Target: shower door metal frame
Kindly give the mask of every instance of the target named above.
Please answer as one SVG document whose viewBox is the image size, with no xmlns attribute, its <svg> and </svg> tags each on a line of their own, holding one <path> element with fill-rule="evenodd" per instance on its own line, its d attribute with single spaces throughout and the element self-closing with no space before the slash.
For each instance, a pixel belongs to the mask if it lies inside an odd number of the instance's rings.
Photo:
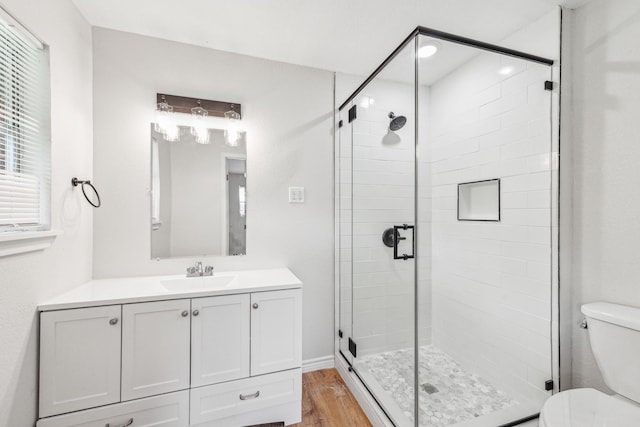
<svg viewBox="0 0 640 427">
<path fill-rule="evenodd" d="M 428 36 L 434 38 L 463 45 L 509 56 L 550 66 L 554 65 L 554 61 L 550 59 L 516 50 L 448 33 L 421 26 L 419 26 L 406 37 L 400 45 L 389 55 L 341 105 L 338 110 L 342 111 L 346 105 L 354 99 L 400 52 L 412 40 L 420 35 Z"/>
<path fill-rule="evenodd" d="M 417 38 L 421 35 L 503 55 L 549 66 L 553 66 L 556 62 L 551 59 L 457 35 L 421 26 L 417 26 L 394 50 L 354 91 L 338 108 L 339 113 L 354 100 L 385 68 L 408 44 L 415 40 L 414 65 L 414 97 L 415 117 L 419 117 L 418 95 L 419 91 L 419 62 Z M 417 387 L 419 380 L 419 354 L 417 350 L 419 334 L 418 323 L 418 241 L 417 230 L 414 228 L 414 256 L 416 260 L 414 268 L 414 346 L 414 383 L 415 391 L 414 395 L 415 427 L 419 426 L 419 395 Z M 370 389 L 356 371 L 352 369 L 352 362 L 338 349 L 340 354 L 348 364 L 349 370 L 354 373 L 381 410 L 394 426 L 393 420 Z M 418 162 L 414 161 L 414 168 L 414 218 L 418 219 Z M 504 424 L 498 427 L 513 427 L 538 418 L 539 412 L 526 417 Z M 416 160 L 418 153 L 419 137 L 418 120 L 414 120 L 415 135 L 414 154 Z M 355 119 L 355 113 L 349 112 L 349 124 Z M 547 86 L 549 82 L 545 82 L 545 90 L 551 90 Z M 339 121 L 339 127 L 343 126 L 342 120 Z M 552 365 L 552 378 L 554 376 Z M 553 227 L 553 222 L 549 227 Z M 353 310 L 351 314 L 353 319 Z"/>
</svg>

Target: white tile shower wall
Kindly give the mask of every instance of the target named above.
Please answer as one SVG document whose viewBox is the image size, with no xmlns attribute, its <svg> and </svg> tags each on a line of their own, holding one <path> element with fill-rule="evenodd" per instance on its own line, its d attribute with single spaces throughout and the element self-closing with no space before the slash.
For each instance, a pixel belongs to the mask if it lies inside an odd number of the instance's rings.
<svg viewBox="0 0 640 427">
<path fill-rule="evenodd" d="M 433 213 L 433 343 L 465 366 L 517 396 L 540 403 L 549 395 L 544 390 L 544 381 L 550 378 L 550 196 L 550 95 L 544 88 L 544 81 L 551 77 L 548 67 L 484 52 L 431 87 L 429 124 L 429 141 L 432 148 Z M 457 222 L 457 183 L 501 178 L 501 222 Z M 505 76 L 498 72 L 510 67 L 513 71 Z"/>
<path fill-rule="evenodd" d="M 423 117 L 430 117 L 430 104 L 431 90 L 429 86 L 420 85 L 418 91 L 418 109 L 420 118 L 418 122 L 417 169 L 418 176 L 417 201 L 417 221 L 418 225 L 417 234 L 418 238 L 417 247 L 418 260 L 417 283 L 418 313 L 419 345 L 423 347 L 432 343 L 432 217 L 433 206 L 432 191 L 432 151 L 429 142 L 429 132 L 430 122 Z"/>
</svg>

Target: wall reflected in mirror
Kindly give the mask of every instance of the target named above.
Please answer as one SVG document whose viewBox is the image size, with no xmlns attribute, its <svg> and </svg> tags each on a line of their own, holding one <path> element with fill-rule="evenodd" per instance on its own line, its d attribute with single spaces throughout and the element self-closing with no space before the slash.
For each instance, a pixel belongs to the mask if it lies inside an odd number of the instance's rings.
<svg viewBox="0 0 640 427">
<path fill-rule="evenodd" d="M 179 127 L 178 136 L 172 135 L 167 139 L 165 134 L 157 131 L 157 126 L 151 123 L 151 259 L 203 256 L 246 255 L 246 226 L 247 204 L 246 177 L 246 141 L 244 134 L 237 146 L 229 146 L 223 129 L 209 129 L 207 143 L 198 143 L 203 139 L 194 137 L 190 127 Z"/>
</svg>

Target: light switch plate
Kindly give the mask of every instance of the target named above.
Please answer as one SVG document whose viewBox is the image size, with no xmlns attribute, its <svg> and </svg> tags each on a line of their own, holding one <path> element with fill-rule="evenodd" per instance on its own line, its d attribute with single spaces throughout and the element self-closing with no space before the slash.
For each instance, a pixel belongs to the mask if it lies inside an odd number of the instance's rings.
<svg viewBox="0 0 640 427">
<path fill-rule="evenodd" d="M 289 187 L 289 203 L 304 203 L 305 199 L 305 191 L 304 187 Z"/>
</svg>

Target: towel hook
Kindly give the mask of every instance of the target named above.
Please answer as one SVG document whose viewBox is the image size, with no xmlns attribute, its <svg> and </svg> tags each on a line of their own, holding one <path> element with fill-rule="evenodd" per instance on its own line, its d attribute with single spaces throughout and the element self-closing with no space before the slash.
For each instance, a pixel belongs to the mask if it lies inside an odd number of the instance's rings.
<svg viewBox="0 0 640 427">
<path fill-rule="evenodd" d="M 74 187 L 80 185 L 84 196 L 87 201 L 91 205 L 95 208 L 99 208 L 101 205 L 101 200 L 98 192 L 94 185 L 88 180 L 79 180 L 76 176 L 70 181 Z M 85 186 L 89 187 L 95 195 L 96 200 L 97 198 L 97 203 L 94 203 L 87 194 L 86 189 L 85 191 Z"/>
</svg>

